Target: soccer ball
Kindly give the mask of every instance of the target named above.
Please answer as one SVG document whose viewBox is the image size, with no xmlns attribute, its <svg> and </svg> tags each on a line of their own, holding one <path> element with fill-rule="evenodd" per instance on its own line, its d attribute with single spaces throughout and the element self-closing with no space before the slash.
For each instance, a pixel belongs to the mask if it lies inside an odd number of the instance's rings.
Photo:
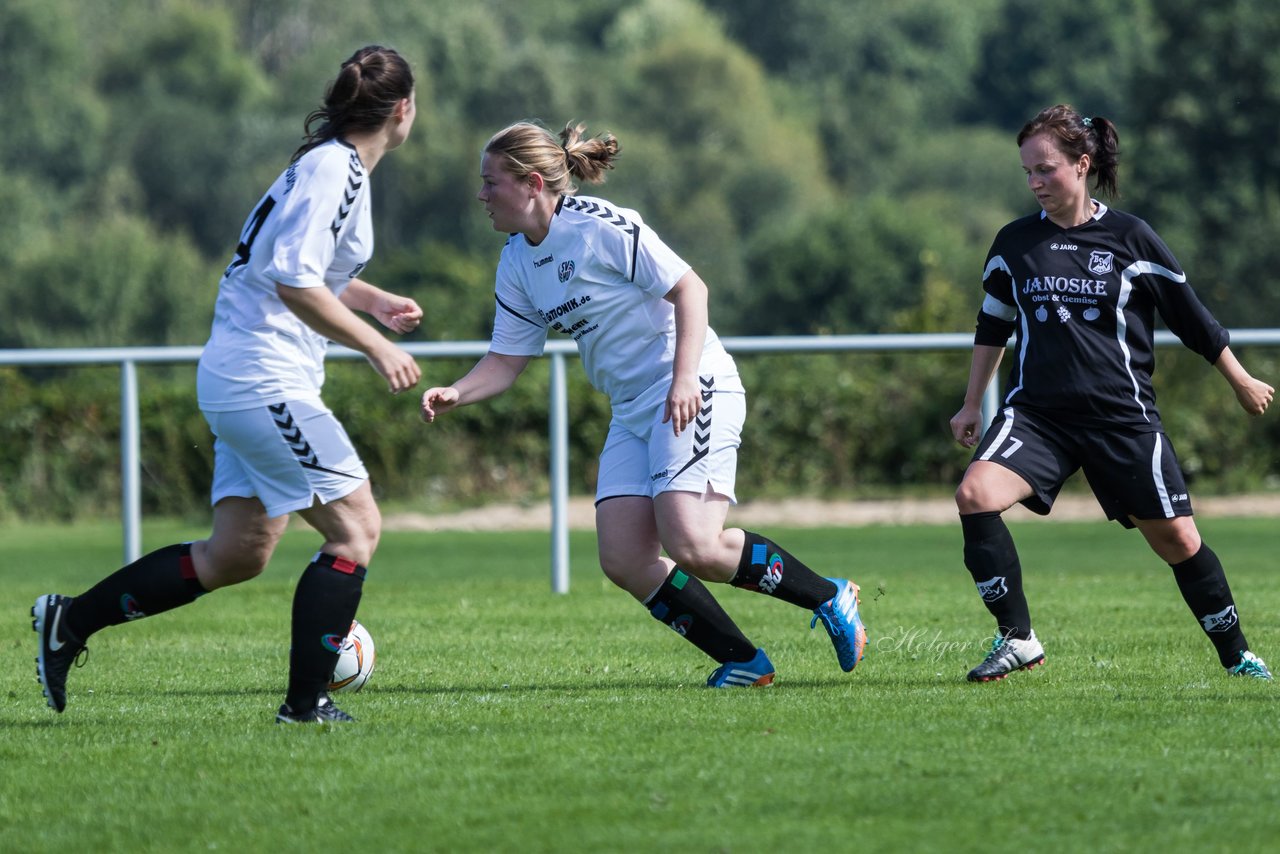
<svg viewBox="0 0 1280 854">
<path fill-rule="evenodd" d="M 374 641 L 366 628 L 357 621 L 353 620 L 348 634 L 341 644 L 337 661 L 328 688 L 331 691 L 357 692 L 366 684 L 375 667 L 376 654 Z"/>
</svg>

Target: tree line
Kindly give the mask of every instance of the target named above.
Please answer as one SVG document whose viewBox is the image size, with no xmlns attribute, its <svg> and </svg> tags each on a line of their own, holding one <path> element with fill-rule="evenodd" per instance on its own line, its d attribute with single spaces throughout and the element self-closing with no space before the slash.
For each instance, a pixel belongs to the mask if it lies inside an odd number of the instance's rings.
<svg viewBox="0 0 1280 854">
<path fill-rule="evenodd" d="M 1280 9 L 1248 0 L 1039 3 L 1029 0 L 597 0 L 297 2 L 276 0 L 10 0 L 0 7 L 0 105 L 11 129 L 0 137 L 0 348 L 203 343 L 216 288 L 247 211 L 287 160 L 341 60 L 362 43 L 390 43 L 409 59 L 417 74 L 419 115 L 412 139 L 373 175 L 378 246 L 368 278 L 419 300 L 428 314 L 417 340 L 487 338 L 492 315 L 492 275 L 500 243 L 475 200 L 480 147 L 492 132 L 514 120 L 583 121 L 622 140 L 623 156 L 600 193 L 638 211 L 709 281 L 713 325 L 725 335 L 963 331 L 973 328 L 983 257 L 998 226 L 1035 208 L 1018 165 L 1014 134 L 1042 106 L 1063 101 L 1118 122 L 1122 145 L 1120 206 L 1148 219 L 1169 243 L 1205 301 L 1227 326 L 1280 326 L 1280 292 L 1267 279 L 1280 257 L 1280 69 L 1271 46 L 1280 40 Z M 964 357 L 940 355 L 875 359 L 811 359 L 808 367 L 761 369 L 752 417 L 757 432 L 769 400 L 771 376 L 790 376 L 797 387 L 775 392 L 802 401 L 816 382 L 868 388 L 858 413 L 826 412 L 794 436 L 775 422 L 767 444 L 778 448 L 773 470 L 825 489 L 949 482 L 964 464 L 941 431 L 963 388 Z M 172 418 L 149 426 L 143 440 L 179 454 L 183 492 L 200 492 L 200 460 L 185 461 L 202 430 L 182 369 L 156 373 L 151 393 L 196 421 L 170 436 Z M 14 408 L 0 417 L 5 446 L 39 447 L 27 422 L 52 425 L 60 411 L 31 372 L 0 372 L 0 392 Z M 4 451 L 0 467 L 10 513 L 38 500 L 37 482 L 72 478 L 72 472 L 30 472 L 33 455 Z M 1158 375 L 1161 394 L 1203 409 L 1202 367 L 1170 359 Z M 1259 483 L 1278 472 L 1269 427 L 1226 438 L 1214 430 L 1192 432 L 1267 461 L 1253 472 Z M 930 428 L 871 441 L 857 418 L 875 419 L 878 410 Z M 533 399 L 514 399 L 462 425 L 480 435 Z M 505 487 L 457 472 L 442 492 L 460 498 Z M 838 464 L 798 473 L 811 429 Z M 594 459 L 597 403 L 582 403 L 583 458 Z M 924 409 L 893 409 L 917 387 Z M 398 483 L 391 492 L 413 500 L 416 487 Z M 432 367 L 431 381 L 452 380 L 450 369 Z M 414 459 L 407 445 L 378 453 Z M 152 482 L 151 501 L 174 501 Z M 1204 476 L 1226 482 L 1226 465 Z"/>
</svg>

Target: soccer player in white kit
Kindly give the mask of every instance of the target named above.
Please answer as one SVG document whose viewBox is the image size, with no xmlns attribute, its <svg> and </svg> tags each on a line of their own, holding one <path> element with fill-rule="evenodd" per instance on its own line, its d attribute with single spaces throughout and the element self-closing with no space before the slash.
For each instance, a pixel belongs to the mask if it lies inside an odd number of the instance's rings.
<svg viewBox="0 0 1280 854">
<path fill-rule="evenodd" d="M 483 148 L 481 200 L 496 229 L 511 235 L 502 252 L 496 276 L 495 322 L 489 352 L 453 386 L 432 388 L 423 394 L 422 415 L 427 422 L 454 408 L 496 396 L 511 386 L 530 360 L 542 353 L 549 329 L 573 337 L 591 383 L 610 397 L 613 416 L 600 461 L 595 508 L 600 562 L 607 577 L 643 603 L 653 616 L 677 631 L 720 664 L 707 681 L 713 687 L 769 685 L 776 671 L 765 652 L 747 639 L 701 582 L 726 582 L 805 607 L 827 628 L 843 670 L 851 672 L 863 655 L 866 636 L 858 610 L 858 587 L 849 580 L 823 578 L 759 533 L 724 528 L 729 505 L 735 501 L 736 454 L 745 413 L 745 393 L 733 361 L 708 323 L 706 284 L 633 212 L 601 199 L 574 195 L 573 177 L 599 184 L 620 148 L 612 135 L 583 139 L 584 126 L 566 126 L 558 140 L 543 126 L 523 121 L 498 132 Z"/>
<path fill-rule="evenodd" d="M 122 568 L 79 596 L 42 595 L 32 610 L 39 641 L 37 671 L 50 707 L 63 712 L 68 669 L 98 630 L 183 606 L 209 591 L 251 579 L 263 571 L 293 512 L 298 512 L 325 540 L 303 574 L 294 593 L 288 689 L 276 721 L 333 723 L 353 720 L 333 704 L 326 692 L 340 646 L 356 614 L 365 574 L 380 534 L 380 518 L 365 468 L 341 425 L 320 399 L 328 339 L 363 352 L 394 394 L 416 386 L 421 374 L 414 360 L 355 314 L 365 312 L 396 333 L 416 329 L 423 313 L 413 300 L 384 291 L 358 278 L 373 252 L 369 175 L 379 160 L 407 138 L 415 119 L 414 77 L 403 57 L 389 48 L 369 45 L 348 58 L 328 90 L 324 105 L 306 118 L 307 139 L 251 213 L 219 287 L 212 332 L 198 365 L 198 402 L 214 434 L 213 529 L 209 539 L 161 548 Z"/>
</svg>

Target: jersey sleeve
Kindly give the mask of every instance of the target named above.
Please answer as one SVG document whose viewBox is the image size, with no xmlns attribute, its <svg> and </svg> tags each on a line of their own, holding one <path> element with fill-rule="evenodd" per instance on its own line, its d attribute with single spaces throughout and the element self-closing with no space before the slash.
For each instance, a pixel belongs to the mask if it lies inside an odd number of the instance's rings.
<svg viewBox="0 0 1280 854">
<path fill-rule="evenodd" d="M 547 336 L 547 326 L 512 272 L 513 266 L 504 248 L 498 267 L 495 284 L 495 317 L 489 350 L 502 355 L 523 356 L 540 356 L 544 349 Z"/>
<path fill-rule="evenodd" d="M 1187 348 L 1199 354 L 1211 363 L 1216 361 L 1229 342 L 1229 333 L 1203 304 L 1187 282 L 1187 278 L 1171 251 L 1149 226 L 1144 223 L 1135 232 L 1136 256 L 1139 260 L 1123 273 L 1123 277 L 1147 292 L 1162 320 Z"/>
<path fill-rule="evenodd" d="M 626 222 L 623 226 L 600 228 L 595 235 L 597 256 L 608 266 L 646 293 L 656 297 L 664 297 L 691 267 L 664 242 L 652 229 L 648 228 L 638 213 L 632 210 L 620 209 L 617 215 Z"/>
<path fill-rule="evenodd" d="M 287 286 L 301 288 L 325 286 L 325 273 L 334 259 L 336 242 L 332 226 L 343 203 L 348 177 L 348 158 L 342 149 L 324 152 L 316 157 L 316 162 L 298 170 L 296 182 L 278 202 L 276 215 L 279 219 L 274 234 L 270 260 L 263 273 L 272 280 Z"/>
<path fill-rule="evenodd" d="M 1013 281 L 1010 269 L 999 250 L 1000 243 L 999 236 L 989 252 L 983 275 L 984 300 L 977 316 L 974 344 L 1001 347 L 1005 346 L 1013 333 L 1018 312 L 1013 294 Z"/>
<path fill-rule="evenodd" d="M 636 224 L 640 230 L 639 244 L 633 269 L 635 283 L 643 290 L 656 296 L 665 296 L 692 267 L 666 245 L 656 233 L 641 223 Z"/>
</svg>

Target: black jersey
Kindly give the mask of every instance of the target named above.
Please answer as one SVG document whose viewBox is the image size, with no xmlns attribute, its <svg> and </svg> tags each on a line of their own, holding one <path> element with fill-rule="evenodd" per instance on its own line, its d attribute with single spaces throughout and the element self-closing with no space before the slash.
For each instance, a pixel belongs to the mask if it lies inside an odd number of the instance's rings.
<svg viewBox="0 0 1280 854">
<path fill-rule="evenodd" d="M 1198 300 L 1172 253 L 1144 220 L 1097 203 L 1097 212 L 1087 223 L 1068 229 L 1054 224 L 1043 212 L 1013 221 L 997 234 L 989 253 L 983 277 L 986 297 L 978 316 L 976 344 L 1004 346 L 1016 327 L 1017 340 L 1006 403 L 1038 411 L 1055 420 L 1092 427 L 1125 427 L 1142 431 L 1162 430 L 1151 381 L 1154 364 L 1154 328 L 1156 312 L 1184 345 L 1214 363 L 1228 342 L 1228 333 Z"/>
</svg>

